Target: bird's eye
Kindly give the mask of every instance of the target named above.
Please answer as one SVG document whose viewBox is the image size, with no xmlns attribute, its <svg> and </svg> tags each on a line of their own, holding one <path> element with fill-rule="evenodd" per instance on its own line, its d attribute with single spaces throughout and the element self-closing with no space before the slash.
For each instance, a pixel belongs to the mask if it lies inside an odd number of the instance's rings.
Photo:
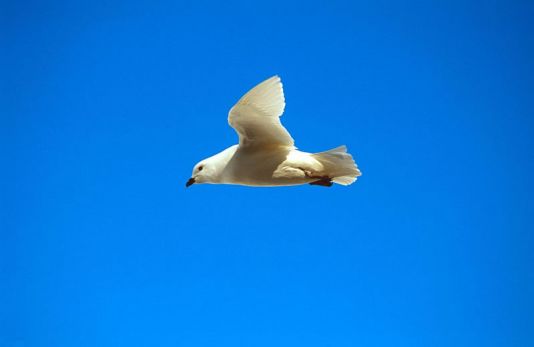
<svg viewBox="0 0 534 347">
<path fill-rule="evenodd" d="M 198 169 L 198 171 L 202 171 L 203 167 L 204 166 L 199 166 Z"/>
</svg>

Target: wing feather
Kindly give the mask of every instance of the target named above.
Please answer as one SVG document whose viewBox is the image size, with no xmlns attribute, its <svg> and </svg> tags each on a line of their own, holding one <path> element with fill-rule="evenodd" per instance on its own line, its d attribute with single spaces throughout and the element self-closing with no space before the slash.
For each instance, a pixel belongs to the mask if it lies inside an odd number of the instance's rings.
<svg viewBox="0 0 534 347">
<path fill-rule="evenodd" d="M 256 146 L 271 145 L 294 146 L 294 141 L 289 133 L 283 126 L 280 121 L 280 116 L 284 113 L 285 101 L 282 84 L 279 76 L 274 76 L 259 84 L 243 96 L 229 112 L 228 121 L 230 125 L 235 129 L 239 136 L 240 142 L 240 146 Z"/>
</svg>

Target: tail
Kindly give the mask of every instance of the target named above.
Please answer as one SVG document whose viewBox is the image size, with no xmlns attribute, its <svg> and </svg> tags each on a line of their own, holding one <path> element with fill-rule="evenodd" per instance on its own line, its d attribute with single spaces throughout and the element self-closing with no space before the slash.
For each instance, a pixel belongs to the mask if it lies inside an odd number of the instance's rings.
<svg viewBox="0 0 534 347">
<path fill-rule="evenodd" d="M 348 185 L 353 183 L 361 173 L 351 155 L 347 153 L 347 149 L 344 145 L 327 151 L 314 154 L 313 155 L 324 167 L 324 171 L 333 182 L 343 185 Z"/>
</svg>

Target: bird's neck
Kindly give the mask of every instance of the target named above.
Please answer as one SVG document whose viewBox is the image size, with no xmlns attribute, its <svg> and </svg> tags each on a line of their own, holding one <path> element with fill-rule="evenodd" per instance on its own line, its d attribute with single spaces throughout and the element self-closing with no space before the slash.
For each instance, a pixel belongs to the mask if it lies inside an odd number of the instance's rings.
<svg viewBox="0 0 534 347">
<path fill-rule="evenodd" d="M 218 153 L 210 158 L 210 160 L 215 170 L 214 174 L 212 176 L 213 183 L 225 183 L 225 179 L 226 169 L 228 164 L 233 157 L 239 145 L 234 145 Z"/>
</svg>

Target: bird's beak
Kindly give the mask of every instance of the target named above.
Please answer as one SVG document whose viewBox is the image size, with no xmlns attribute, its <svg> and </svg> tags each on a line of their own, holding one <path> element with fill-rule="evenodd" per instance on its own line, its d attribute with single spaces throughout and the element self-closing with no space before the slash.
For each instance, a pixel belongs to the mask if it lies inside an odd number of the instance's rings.
<svg viewBox="0 0 534 347">
<path fill-rule="evenodd" d="M 193 177 L 189 179 L 186 183 L 186 187 L 188 187 L 194 184 L 195 182 L 195 177 L 194 179 Z"/>
</svg>

